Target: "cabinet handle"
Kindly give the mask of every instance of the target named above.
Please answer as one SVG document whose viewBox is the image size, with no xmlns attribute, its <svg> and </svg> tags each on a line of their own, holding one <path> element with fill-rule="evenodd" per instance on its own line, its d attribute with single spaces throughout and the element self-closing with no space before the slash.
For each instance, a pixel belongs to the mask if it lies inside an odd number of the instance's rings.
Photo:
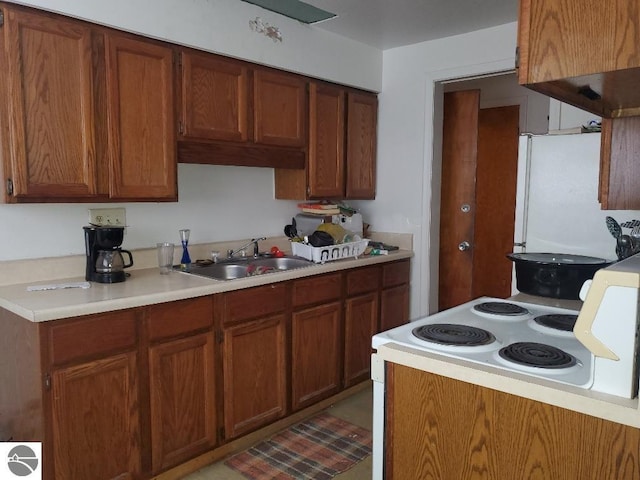
<svg viewBox="0 0 640 480">
<path fill-rule="evenodd" d="M 44 386 L 46 390 L 50 390 L 51 388 L 51 375 L 48 373 L 47 372 L 44 376 Z"/>
<path fill-rule="evenodd" d="M 458 249 L 461 251 L 465 251 L 470 249 L 471 246 L 469 242 L 465 241 L 463 241 L 458 245 Z"/>
</svg>

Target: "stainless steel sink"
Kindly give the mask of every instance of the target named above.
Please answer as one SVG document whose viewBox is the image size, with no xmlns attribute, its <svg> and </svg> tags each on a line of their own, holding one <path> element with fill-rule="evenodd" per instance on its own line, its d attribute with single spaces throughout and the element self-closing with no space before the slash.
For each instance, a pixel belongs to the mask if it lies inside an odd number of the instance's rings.
<svg viewBox="0 0 640 480">
<path fill-rule="evenodd" d="M 189 273 L 219 280 L 230 280 L 252 276 L 296 269 L 315 265 L 312 261 L 299 257 L 262 257 L 256 258 L 251 257 L 247 258 L 240 258 L 228 260 L 224 260 L 219 263 L 204 265 L 194 264 Z"/>
</svg>

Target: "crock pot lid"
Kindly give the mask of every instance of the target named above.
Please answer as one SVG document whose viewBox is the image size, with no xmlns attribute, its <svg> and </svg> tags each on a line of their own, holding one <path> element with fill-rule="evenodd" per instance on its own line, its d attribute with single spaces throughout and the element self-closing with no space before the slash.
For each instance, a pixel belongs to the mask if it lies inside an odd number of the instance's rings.
<svg viewBox="0 0 640 480">
<path fill-rule="evenodd" d="M 519 260 L 538 263 L 566 265 L 594 265 L 610 263 L 609 261 L 601 258 L 578 255 L 549 253 L 514 253 L 507 255 L 513 260 Z"/>
</svg>

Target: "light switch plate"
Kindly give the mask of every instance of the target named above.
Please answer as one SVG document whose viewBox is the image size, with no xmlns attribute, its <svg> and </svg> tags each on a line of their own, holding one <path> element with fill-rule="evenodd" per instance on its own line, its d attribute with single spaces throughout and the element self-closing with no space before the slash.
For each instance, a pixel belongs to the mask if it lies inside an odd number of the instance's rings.
<svg viewBox="0 0 640 480">
<path fill-rule="evenodd" d="M 107 226 L 126 227 L 126 213 L 125 208 L 101 208 L 99 209 L 89 209 L 90 223 L 96 225 Z"/>
</svg>

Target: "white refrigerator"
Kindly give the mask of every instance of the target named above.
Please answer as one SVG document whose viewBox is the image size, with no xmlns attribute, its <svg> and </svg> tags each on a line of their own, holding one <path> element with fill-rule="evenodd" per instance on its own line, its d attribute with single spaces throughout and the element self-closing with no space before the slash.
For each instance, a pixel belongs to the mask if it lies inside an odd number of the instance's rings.
<svg viewBox="0 0 640 480">
<path fill-rule="evenodd" d="M 598 184 L 600 152 L 600 133 L 549 135 L 521 135 L 519 144 L 518 177 L 514 245 L 514 252 L 545 252 L 583 255 L 615 260 L 615 240 L 606 227 L 605 216 L 611 216 L 621 223 L 635 219 L 640 220 L 640 211 L 601 210 L 598 200 Z"/>
</svg>

